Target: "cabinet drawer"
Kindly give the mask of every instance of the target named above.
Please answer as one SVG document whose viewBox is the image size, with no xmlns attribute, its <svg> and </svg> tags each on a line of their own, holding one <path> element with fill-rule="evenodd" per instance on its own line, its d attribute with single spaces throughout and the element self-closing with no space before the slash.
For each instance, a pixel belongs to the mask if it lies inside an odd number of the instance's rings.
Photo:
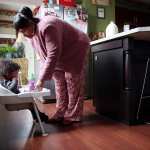
<svg viewBox="0 0 150 150">
<path fill-rule="evenodd" d="M 91 47 L 92 52 L 96 52 L 100 51 L 113 49 L 120 48 L 121 48 L 123 44 L 122 45 L 122 40 L 117 40 L 113 41 L 105 43 L 100 43 Z"/>
</svg>

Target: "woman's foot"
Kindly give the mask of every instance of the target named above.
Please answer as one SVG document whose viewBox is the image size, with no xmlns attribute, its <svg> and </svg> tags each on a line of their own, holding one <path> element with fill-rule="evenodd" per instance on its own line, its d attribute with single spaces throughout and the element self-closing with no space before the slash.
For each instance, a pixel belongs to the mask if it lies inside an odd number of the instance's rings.
<svg viewBox="0 0 150 150">
<path fill-rule="evenodd" d="M 42 122 L 43 122 L 47 123 L 49 119 L 49 118 L 46 114 L 39 111 L 38 111 L 41 121 Z M 38 119 L 37 115 L 35 115 L 37 114 L 32 112 L 33 119 L 37 122 L 39 122 Z"/>
<path fill-rule="evenodd" d="M 69 120 L 64 120 L 63 123 L 63 125 L 72 125 L 73 123 L 73 121 Z"/>
<path fill-rule="evenodd" d="M 49 119 L 49 118 L 45 113 L 39 112 L 39 116 L 40 116 L 42 122 L 48 123 Z"/>
<path fill-rule="evenodd" d="M 49 117 L 48 123 L 63 123 L 64 118 L 62 117 L 57 118 L 51 117 L 50 119 Z"/>
<path fill-rule="evenodd" d="M 72 125 L 74 123 L 80 123 L 82 121 L 80 120 L 70 120 L 64 119 L 63 124 L 64 125 Z"/>
</svg>

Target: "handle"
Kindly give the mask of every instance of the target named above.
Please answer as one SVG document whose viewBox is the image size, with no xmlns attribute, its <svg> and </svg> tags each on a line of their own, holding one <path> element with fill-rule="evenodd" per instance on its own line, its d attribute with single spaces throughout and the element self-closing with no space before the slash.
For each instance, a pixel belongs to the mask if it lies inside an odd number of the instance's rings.
<svg viewBox="0 0 150 150">
<path fill-rule="evenodd" d="M 98 56 L 94 56 L 94 60 L 97 61 L 98 60 Z"/>
</svg>

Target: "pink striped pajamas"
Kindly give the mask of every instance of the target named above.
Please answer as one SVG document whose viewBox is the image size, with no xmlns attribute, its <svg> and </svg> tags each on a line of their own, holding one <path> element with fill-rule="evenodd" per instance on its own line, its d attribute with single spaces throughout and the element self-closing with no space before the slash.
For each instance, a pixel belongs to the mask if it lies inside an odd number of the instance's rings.
<svg viewBox="0 0 150 150">
<path fill-rule="evenodd" d="M 69 24 L 55 17 L 45 16 L 40 21 L 37 25 L 35 34 L 31 40 L 33 46 L 39 54 L 42 64 L 42 68 L 38 80 L 43 82 L 52 78 L 52 76 L 55 82 L 56 94 L 57 103 L 56 101 L 56 111 L 53 117 L 51 117 L 55 119 L 63 117 L 67 120 L 72 121 L 80 121 L 82 116 L 83 109 L 84 89 L 84 79 L 86 59 L 88 55 L 89 43 L 89 39 L 87 35 Z"/>
<path fill-rule="evenodd" d="M 56 99 L 57 99 L 56 104 L 56 111 L 54 115 L 52 117 L 56 119 L 65 117 L 64 118 L 64 119 L 72 121 L 80 121 L 82 117 L 83 109 L 84 94 L 85 84 L 85 74 L 86 64 L 88 56 L 88 53 L 87 55 L 80 74 L 77 74 L 66 72 L 63 70 L 56 70 L 53 75 L 54 83 L 55 81 Z"/>
</svg>

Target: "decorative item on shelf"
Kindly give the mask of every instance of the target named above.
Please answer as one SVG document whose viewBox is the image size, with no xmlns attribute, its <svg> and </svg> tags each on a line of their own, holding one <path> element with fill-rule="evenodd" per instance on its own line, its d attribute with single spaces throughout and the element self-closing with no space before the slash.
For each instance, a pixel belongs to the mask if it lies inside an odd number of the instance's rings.
<svg viewBox="0 0 150 150">
<path fill-rule="evenodd" d="M 103 32 L 97 32 L 98 38 L 99 39 L 100 39 L 105 37 L 105 33 Z"/>
<path fill-rule="evenodd" d="M 91 41 L 97 40 L 97 34 L 96 34 L 92 32 L 89 34 L 89 36 Z"/>
<path fill-rule="evenodd" d="M 42 1 L 46 6 L 49 2 L 49 0 L 42 0 Z"/>
<path fill-rule="evenodd" d="M 105 5 L 106 6 L 110 4 L 111 0 L 91 0 L 92 2 L 92 4 L 99 5 Z"/>
<path fill-rule="evenodd" d="M 118 34 L 118 28 L 116 24 L 112 21 L 111 21 L 106 28 L 106 37 L 110 37 L 116 34 L 117 32 Z"/>
<path fill-rule="evenodd" d="M 125 32 L 129 30 L 130 30 L 130 26 L 129 23 L 125 23 L 123 27 L 123 31 Z"/>
<path fill-rule="evenodd" d="M 89 34 L 89 36 L 91 40 L 92 41 L 103 38 L 105 37 L 105 33 L 101 31 L 99 32 L 93 33 L 93 32 Z"/>
<path fill-rule="evenodd" d="M 57 4 L 59 5 L 68 6 L 75 7 L 76 5 L 76 1 L 74 0 L 57 0 Z"/>
</svg>

